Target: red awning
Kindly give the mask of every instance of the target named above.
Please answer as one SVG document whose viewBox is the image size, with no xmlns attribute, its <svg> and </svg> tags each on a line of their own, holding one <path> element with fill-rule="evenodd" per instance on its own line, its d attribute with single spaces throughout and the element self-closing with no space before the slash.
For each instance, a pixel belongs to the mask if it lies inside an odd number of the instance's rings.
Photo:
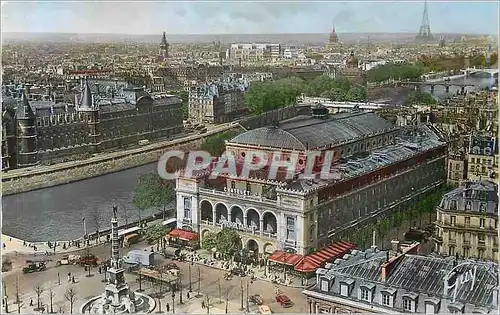
<svg viewBox="0 0 500 315">
<path fill-rule="evenodd" d="M 355 245 L 349 242 L 344 241 L 340 241 L 326 246 L 313 253 L 306 255 L 301 261 L 297 262 L 294 268 L 296 271 L 307 272 L 312 272 L 318 268 L 326 262 L 338 257 L 342 256 L 355 247 Z"/>
<path fill-rule="evenodd" d="M 278 263 L 293 266 L 303 258 L 303 256 L 301 255 L 289 253 L 282 251 L 274 251 L 268 258 L 268 260 Z"/>
<path fill-rule="evenodd" d="M 183 240 L 190 241 L 196 239 L 197 239 L 198 235 L 194 232 L 176 228 L 174 229 L 172 229 L 167 235 L 171 237 L 175 237 Z"/>
</svg>

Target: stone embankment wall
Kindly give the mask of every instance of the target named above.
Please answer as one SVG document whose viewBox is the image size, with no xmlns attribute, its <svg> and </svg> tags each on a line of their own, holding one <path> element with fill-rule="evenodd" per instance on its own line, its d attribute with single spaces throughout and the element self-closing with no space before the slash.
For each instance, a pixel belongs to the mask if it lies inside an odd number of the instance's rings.
<svg viewBox="0 0 500 315">
<path fill-rule="evenodd" d="M 190 150 L 199 148 L 202 140 L 200 139 L 189 142 L 189 143 L 167 147 L 153 151 L 144 152 L 140 154 L 123 157 L 94 164 L 82 166 L 51 173 L 47 173 L 28 177 L 21 177 L 11 181 L 5 182 L 2 185 L 3 195 L 8 195 L 59 185 L 107 174 L 142 165 L 155 162 L 164 154 L 166 150 Z"/>
</svg>

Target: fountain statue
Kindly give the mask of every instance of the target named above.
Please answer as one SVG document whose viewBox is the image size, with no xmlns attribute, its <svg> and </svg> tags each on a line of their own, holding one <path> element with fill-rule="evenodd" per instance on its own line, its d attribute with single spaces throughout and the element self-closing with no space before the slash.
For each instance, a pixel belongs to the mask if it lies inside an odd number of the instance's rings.
<svg viewBox="0 0 500 315">
<path fill-rule="evenodd" d="M 106 269 L 108 282 L 103 293 L 99 296 L 93 298 L 84 303 L 80 309 L 81 313 L 113 314 L 116 313 L 149 313 L 154 309 L 155 305 L 154 299 L 144 294 L 133 292 L 129 287 L 125 280 L 125 270 L 122 266 L 122 261 L 119 254 L 119 240 L 118 231 L 117 206 L 113 205 L 113 216 L 111 220 L 111 241 L 112 253 L 110 263 L 110 267 Z"/>
</svg>

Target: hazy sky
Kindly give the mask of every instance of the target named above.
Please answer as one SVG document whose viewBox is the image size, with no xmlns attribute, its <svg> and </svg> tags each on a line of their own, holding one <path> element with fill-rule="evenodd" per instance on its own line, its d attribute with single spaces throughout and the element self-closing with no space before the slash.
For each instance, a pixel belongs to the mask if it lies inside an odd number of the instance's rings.
<svg viewBox="0 0 500 315">
<path fill-rule="evenodd" d="M 424 4 L 420 2 L 400 0 L 389 2 L 366 1 L 362 2 L 293 2 L 277 1 L 273 2 L 243 1 L 220 1 L 172 2 L 54 2 L 45 1 L 35 2 L 23 2 L 7 1 L 2 3 L 2 30 L 8 32 L 50 32 L 83 33 L 157 34 L 163 31 L 172 34 L 278 33 L 328 33 L 334 22 L 337 32 L 417 32 L 421 23 Z M 432 33 L 471 33 L 498 34 L 498 2 L 460 1 L 449 2 L 439 1 L 427 3 Z"/>
</svg>

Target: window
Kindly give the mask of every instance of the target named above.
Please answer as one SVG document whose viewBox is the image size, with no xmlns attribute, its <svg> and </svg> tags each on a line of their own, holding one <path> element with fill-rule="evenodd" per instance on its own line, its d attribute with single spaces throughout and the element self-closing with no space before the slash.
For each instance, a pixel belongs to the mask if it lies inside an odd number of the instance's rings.
<svg viewBox="0 0 500 315">
<path fill-rule="evenodd" d="M 190 219 L 191 217 L 191 198 L 189 197 L 184 197 L 184 218 Z"/>
<path fill-rule="evenodd" d="M 456 217 L 454 216 L 450 216 L 451 225 L 454 226 L 456 223 Z"/>
<path fill-rule="evenodd" d="M 370 297 L 370 293 L 371 293 L 369 289 L 362 287 L 361 290 L 361 299 L 365 301 L 371 301 Z"/>
<path fill-rule="evenodd" d="M 451 242 L 455 242 L 456 240 L 456 232 L 454 231 L 450 231 L 449 234 L 449 241 Z"/>
<path fill-rule="evenodd" d="M 481 228 L 484 228 L 485 226 L 485 219 L 484 218 L 480 218 L 479 222 L 481 222 L 479 224 Z"/>
<path fill-rule="evenodd" d="M 465 226 L 470 226 L 470 217 L 465 217 Z"/>
<path fill-rule="evenodd" d="M 467 210 L 471 210 L 472 203 L 470 202 L 472 201 L 468 201 L 467 200 L 465 209 Z"/>
<path fill-rule="evenodd" d="M 235 182 L 233 181 L 231 181 L 231 185 L 230 183 L 231 187 L 231 189 L 235 189 Z"/>
<path fill-rule="evenodd" d="M 251 186 L 250 182 L 247 182 L 246 184 L 246 188 L 247 192 L 251 192 Z"/>
<path fill-rule="evenodd" d="M 388 294 L 382 293 L 382 305 L 387 306 L 392 306 L 391 303 L 391 296 Z"/>
<path fill-rule="evenodd" d="M 486 204 L 486 203 L 480 203 L 480 212 L 486 212 L 486 207 L 487 209 Z"/>
<path fill-rule="evenodd" d="M 286 239 L 289 240 L 295 240 L 295 219 L 292 217 L 287 217 L 287 221 L 286 219 L 287 225 L 286 229 L 287 227 Z"/>
<path fill-rule="evenodd" d="M 412 304 L 413 304 L 411 299 L 407 298 L 403 299 L 403 309 L 406 311 L 412 311 L 413 309 Z"/>
<path fill-rule="evenodd" d="M 485 235 L 483 234 L 478 234 L 478 243 L 480 244 L 484 244 L 485 242 Z"/>
<path fill-rule="evenodd" d="M 455 247 L 453 246 L 449 246 L 449 256 L 454 256 L 455 254 Z"/>
</svg>

